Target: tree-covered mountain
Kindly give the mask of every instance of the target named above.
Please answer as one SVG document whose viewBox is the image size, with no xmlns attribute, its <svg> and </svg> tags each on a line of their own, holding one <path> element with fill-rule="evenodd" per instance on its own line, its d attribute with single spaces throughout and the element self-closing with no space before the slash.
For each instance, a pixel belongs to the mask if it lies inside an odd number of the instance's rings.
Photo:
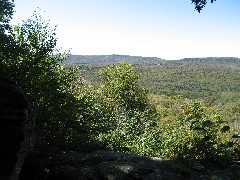
<svg viewBox="0 0 240 180">
<path fill-rule="evenodd" d="M 222 66 L 229 66 L 233 68 L 233 69 L 240 69 L 240 58 L 232 57 L 209 57 L 205 58 L 185 58 L 180 60 L 180 62 L 190 63 L 199 64 L 208 64 Z M 235 65 L 235 68 L 234 67 Z"/>
<path fill-rule="evenodd" d="M 144 57 L 140 56 L 120 55 L 116 54 L 108 55 L 76 55 L 70 54 L 66 59 L 65 63 L 70 64 L 111 64 L 116 63 L 122 61 L 129 63 L 135 64 L 142 63 L 155 63 L 159 62 L 163 63 L 164 62 L 168 64 L 175 63 L 175 62 L 188 63 L 193 64 L 191 63 L 198 64 L 204 64 L 225 65 L 236 65 L 240 68 L 240 58 L 234 57 L 216 57 L 196 58 L 185 58 L 178 60 L 166 60 L 161 58 L 155 57 Z"/>
<path fill-rule="evenodd" d="M 109 55 L 74 55 L 70 54 L 66 60 L 66 63 L 71 64 L 110 64 L 116 63 L 120 61 L 122 61 L 133 64 L 137 63 L 150 62 L 158 62 L 163 61 L 163 59 L 155 57 L 146 57 L 138 56 L 120 55 L 115 54 Z"/>
<path fill-rule="evenodd" d="M 97 81 L 98 74 L 96 74 L 101 67 L 108 64 L 113 64 L 122 61 L 130 63 L 135 67 L 136 71 L 141 74 L 140 82 L 143 87 L 153 94 L 177 95 L 181 95 L 188 98 L 205 98 L 211 96 L 224 100 L 237 102 L 240 98 L 240 59 L 232 57 L 219 57 L 197 58 L 186 58 L 179 60 L 164 60 L 157 58 L 151 58 L 136 56 L 108 55 L 110 56 L 71 56 L 67 60 L 67 64 L 76 65 L 82 65 L 82 75 L 87 79 L 93 81 Z"/>
<path fill-rule="evenodd" d="M 157 94 L 180 95 L 189 98 L 204 98 L 210 96 L 236 101 L 240 98 L 239 91 L 240 93 L 240 59 L 234 58 L 209 58 L 201 59 L 185 59 L 178 61 L 165 61 L 165 62 L 137 65 L 136 64 L 136 68 L 142 75 L 141 84 L 146 88 L 152 93 Z"/>
</svg>

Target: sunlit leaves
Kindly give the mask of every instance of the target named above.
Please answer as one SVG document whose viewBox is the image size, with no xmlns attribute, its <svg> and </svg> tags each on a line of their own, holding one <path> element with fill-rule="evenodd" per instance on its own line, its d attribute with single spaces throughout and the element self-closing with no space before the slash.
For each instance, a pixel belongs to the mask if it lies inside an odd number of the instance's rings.
<svg viewBox="0 0 240 180">
<path fill-rule="evenodd" d="M 50 28 L 49 21 L 44 20 L 35 12 L 31 18 L 13 27 L 8 34 L 9 43 L 1 43 L 1 50 L 0 54 L 2 59 L 1 63 L 0 74 L 5 76 L 11 80 L 24 91 L 29 101 L 34 107 L 37 113 L 36 132 L 38 139 L 37 143 L 56 145 L 56 146 L 61 144 L 63 146 L 73 141 L 72 132 L 82 128 L 76 127 L 79 112 L 78 107 L 78 100 L 76 97 L 77 92 L 73 87 L 73 83 L 77 86 L 82 85 L 77 82 L 78 77 L 75 74 L 75 70 L 71 68 L 67 68 L 63 66 L 62 61 L 65 57 L 65 53 L 60 54 L 56 48 L 57 37 L 56 37 L 55 28 Z"/>
<path fill-rule="evenodd" d="M 129 64 L 125 63 L 120 63 L 118 64 L 110 65 L 100 70 L 100 78 L 103 85 L 104 94 L 108 97 L 124 106 L 128 109 L 137 109 L 142 108 L 143 110 L 146 105 L 146 98 L 145 100 L 146 92 L 139 86 L 138 81 L 138 79 L 140 75 L 134 71 L 133 67 Z"/>
<path fill-rule="evenodd" d="M 177 157 L 191 159 L 206 159 L 210 157 L 215 159 L 222 158 L 228 158 L 230 153 L 234 153 L 234 147 L 237 146 L 231 137 L 230 126 L 228 126 L 226 121 L 222 121 L 219 116 L 210 116 L 206 114 L 206 110 L 197 101 L 192 103 L 187 103 L 182 106 L 182 112 L 174 122 L 168 122 L 171 124 L 163 124 L 163 143 L 162 154 L 167 157 Z M 237 137 L 236 135 L 232 137 Z"/>
<path fill-rule="evenodd" d="M 14 35 L 17 40 L 17 41 L 21 47 L 27 51 L 28 51 L 28 54 L 39 56 L 42 58 L 48 54 L 53 52 L 55 49 L 57 40 L 55 31 L 56 27 L 52 30 L 49 26 L 49 22 L 42 19 L 37 13 L 38 12 L 34 12 L 32 18 L 22 22 L 22 23 L 14 27 Z"/>
<path fill-rule="evenodd" d="M 161 141 L 159 139 L 160 135 L 160 131 L 156 128 L 156 115 L 155 111 L 154 106 L 150 106 L 147 96 L 146 92 L 141 87 L 138 83 L 139 74 L 134 71 L 132 65 L 125 63 L 120 63 L 111 65 L 105 67 L 100 70 L 100 74 L 99 89 L 101 89 L 102 95 L 105 100 L 109 105 L 108 109 L 112 110 L 111 111 L 110 117 L 105 124 L 111 126 L 110 130 L 107 132 L 100 133 L 99 137 L 100 141 L 105 142 L 110 149 L 115 150 L 131 153 L 143 155 L 156 155 L 160 146 Z"/>
</svg>

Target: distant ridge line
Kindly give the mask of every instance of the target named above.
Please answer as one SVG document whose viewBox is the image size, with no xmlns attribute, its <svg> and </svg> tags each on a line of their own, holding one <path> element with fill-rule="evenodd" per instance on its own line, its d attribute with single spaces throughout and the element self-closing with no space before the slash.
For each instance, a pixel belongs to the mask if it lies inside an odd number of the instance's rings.
<svg viewBox="0 0 240 180">
<path fill-rule="evenodd" d="M 130 63 L 140 63 L 147 62 L 145 63 L 154 62 L 161 62 L 166 60 L 160 58 L 154 57 L 145 57 L 139 56 L 121 55 L 116 54 L 108 55 L 74 55 L 70 54 L 68 58 L 66 60 L 68 64 L 83 64 L 96 63 L 105 64 L 116 63 L 122 61 L 124 61 Z"/>
<path fill-rule="evenodd" d="M 121 55 L 117 54 L 107 55 L 76 55 L 70 54 L 66 61 L 67 64 L 108 64 L 117 63 L 123 61 L 129 63 L 137 64 L 140 63 L 154 63 L 169 62 L 176 61 L 184 63 L 197 63 L 216 64 L 214 63 L 221 64 L 239 64 L 240 62 L 240 58 L 236 57 L 205 57 L 197 58 L 199 57 L 189 58 L 185 58 L 178 60 L 166 60 L 161 58 L 155 57 L 132 56 L 128 55 Z"/>
</svg>

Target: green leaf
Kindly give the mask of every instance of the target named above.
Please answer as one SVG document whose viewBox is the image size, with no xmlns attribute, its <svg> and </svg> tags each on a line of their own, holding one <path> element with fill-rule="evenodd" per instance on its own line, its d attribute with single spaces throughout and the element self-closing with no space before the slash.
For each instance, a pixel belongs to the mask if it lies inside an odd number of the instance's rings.
<svg viewBox="0 0 240 180">
<path fill-rule="evenodd" d="M 186 120 L 189 121 L 193 119 L 192 117 L 187 117 Z"/>
<path fill-rule="evenodd" d="M 228 126 L 224 126 L 221 130 L 222 132 L 226 132 L 230 130 L 230 127 Z"/>
<path fill-rule="evenodd" d="M 205 120 L 202 124 L 203 127 L 208 127 L 212 125 L 212 122 L 209 120 Z"/>
<path fill-rule="evenodd" d="M 240 137 L 239 135 L 233 135 L 232 138 L 234 138 L 239 139 Z"/>
<path fill-rule="evenodd" d="M 196 127 L 192 130 L 204 130 L 204 128 L 200 127 Z"/>
<path fill-rule="evenodd" d="M 223 120 L 219 121 L 220 124 L 224 123 L 228 123 L 228 121 L 221 121 Z"/>
</svg>

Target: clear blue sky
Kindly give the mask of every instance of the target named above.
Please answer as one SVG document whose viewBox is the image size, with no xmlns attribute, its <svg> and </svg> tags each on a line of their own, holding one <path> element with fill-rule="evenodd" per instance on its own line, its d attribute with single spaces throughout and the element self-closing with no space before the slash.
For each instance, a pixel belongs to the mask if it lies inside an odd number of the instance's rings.
<svg viewBox="0 0 240 180">
<path fill-rule="evenodd" d="M 194 6 L 190 0 L 15 0 L 15 12 L 12 23 L 20 22 L 29 18 L 37 7 L 41 8 L 41 13 L 46 20 L 50 20 L 52 26 L 57 25 L 58 46 L 66 50 L 71 49 L 71 54 L 86 55 L 106 55 L 115 54 L 156 57 L 167 59 L 178 59 L 186 57 L 240 57 L 240 0 L 218 0 L 211 5 L 210 1 L 200 14 L 194 10 Z"/>
</svg>

